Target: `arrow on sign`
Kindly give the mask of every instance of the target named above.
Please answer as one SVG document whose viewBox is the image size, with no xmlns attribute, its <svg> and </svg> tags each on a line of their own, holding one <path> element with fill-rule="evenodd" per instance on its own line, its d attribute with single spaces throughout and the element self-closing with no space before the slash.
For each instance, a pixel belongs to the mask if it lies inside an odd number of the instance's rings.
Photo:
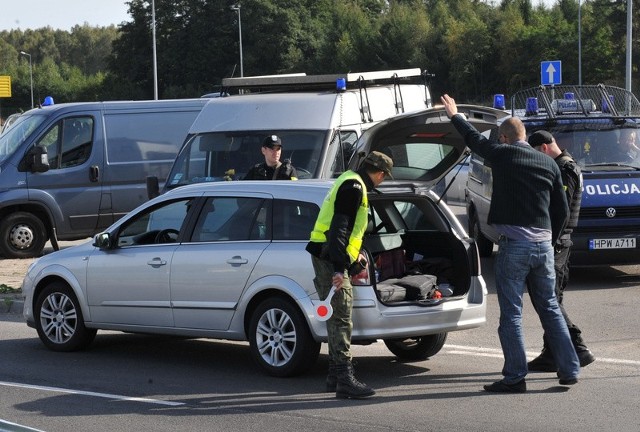
<svg viewBox="0 0 640 432">
<path fill-rule="evenodd" d="M 548 82 L 550 83 L 554 83 L 554 75 L 556 71 L 556 70 L 553 65 L 553 63 L 549 63 L 549 65 L 546 70 L 546 71 L 548 75 Z"/>
</svg>

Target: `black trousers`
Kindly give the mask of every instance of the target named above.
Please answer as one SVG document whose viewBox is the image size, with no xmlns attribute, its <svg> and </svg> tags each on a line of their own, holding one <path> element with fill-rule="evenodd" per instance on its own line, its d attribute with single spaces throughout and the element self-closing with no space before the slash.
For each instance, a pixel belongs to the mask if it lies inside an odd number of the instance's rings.
<svg viewBox="0 0 640 432">
<path fill-rule="evenodd" d="M 556 279 L 555 292 L 560 309 L 568 328 L 572 341 L 577 353 L 588 350 L 582 338 L 580 328 L 572 322 L 567 313 L 563 304 L 563 294 L 569 280 L 569 270 L 570 246 L 563 246 L 556 244 L 554 256 L 554 266 Z M 550 354 L 549 347 L 546 335 L 544 337 L 544 346 L 543 350 Z M 532 301 L 534 308 L 536 307 L 535 302 Z"/>
</svg>

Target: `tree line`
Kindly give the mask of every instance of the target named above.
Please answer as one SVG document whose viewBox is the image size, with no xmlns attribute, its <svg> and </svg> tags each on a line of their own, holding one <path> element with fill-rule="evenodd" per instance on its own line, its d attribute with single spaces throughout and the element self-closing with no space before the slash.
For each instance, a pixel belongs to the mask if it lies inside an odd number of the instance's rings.
<svg viewBox="0 0 640 432">
<path fill-rule="evenodd" d="M 434 96 L 448 91 L 459 101 L 489 104 L 494 93 L 502 93 L 508 96 L 520 88 L 540 85 L 540 61 L 561 59 L 563 84 L 577 84 L 579 73 L 578 39 L 578 15 L 581 19 L 582 84 L 625 85 L 626 39 L 626 0 L 559 0 L 550 8 L 535 0 L 238 0 L 237 5 L 227 0 L 155 0 L 156 46 L 158 94 L 160 99 L 193 97 L 219 90 L 222 77 L 239 76 L 239 23 L 242 28 L 243 76 L 301 72 L 312 74 L 354 72 L 418 67 L 435 75 L 431 83 Z M 154 98 L 152 15 L 151 0 L 129 0 L 128 5 L 129 21 L 106 27 L 75 26 L 69 31 L 47 28 L 0 31 L 0 75 L 10 75 L 12 80 L 12 98 L 0 98 L 1 116 L 31 108 L 31 80 L 29 58 L 20 51 L 31 55 L 34 97 L 36 106 L 49 94 L 58 102 Z M 638 93 L 638 69 L 634 66 L 632 74 L 633 92 Z M 638 52 L 638 22 L 633 22 L 634 52 Z M 633 0 L 634 16 L 640 11 L 640 0 Z"/>
</svg>

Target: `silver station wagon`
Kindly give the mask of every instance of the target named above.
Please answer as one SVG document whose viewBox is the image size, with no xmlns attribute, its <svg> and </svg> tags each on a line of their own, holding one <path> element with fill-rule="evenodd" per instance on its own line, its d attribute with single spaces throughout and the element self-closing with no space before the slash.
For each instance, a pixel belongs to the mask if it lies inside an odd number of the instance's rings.
<svg viewBox="0 0 640 432">
<path fill-rule="evenodd" d="M 313 365 L 326 338 L 326 325 L 315 313 L 322 300 L 314 289 L 311 260 L 304 248 L 322 202 L 332 183 L 326 180 L 299 181 L 229 181 L 179 187 L 140 206 L 87 243 L 46 255 L 30 266 L 22 287 L 25 298 L 24 316 L 28 325 L 36 329 L 42 342 L 53 351 L 71 351 L 88 347 L 99 329 L 191 337 L 248 341 L 251 357 L 268 373 L 275 376 L 297 375 Z M 431 189 L 464 155 L 464 144 L 440 108 L 398 116 L 372 127 L 361 139 L 352 164 L 354 168 L 370 150 L 382 151 L 394 157 L 393 178 L 369 194 L 369 224 L 363 248 L 367 263 L 363 271 L 351 277 L 354 287 L 353 344 L 367 344 L 381 339 L 393 354 L 404 360 L 420 361 L 436 354 L 444 345 L 448 332 L 475 328 L 485 323 L 487 289 L 481 275 L 477 247 L 445 203 Z M 473 120 L 482 131 L 495 126 L 495 118 L 489 110 L 484 116 L 476 113 Z"/>
</svg>

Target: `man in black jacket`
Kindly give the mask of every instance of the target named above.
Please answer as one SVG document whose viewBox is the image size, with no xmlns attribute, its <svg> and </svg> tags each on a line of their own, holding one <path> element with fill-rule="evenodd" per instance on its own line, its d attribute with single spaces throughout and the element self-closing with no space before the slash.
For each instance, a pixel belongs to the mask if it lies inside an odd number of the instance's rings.
<svg viewBox="0 0 640 432">
<path fill-rule="evenodd" d="M 500 322 L 498 332 L 504 356 L 503 379 L 483 387 L 486 391 L 521 393 L 526 392 L 527 363 L 522 326 L 523 293 L 529 280 L 529 292 L 537 306 L 536 310 L 549 340 L 561 385 L 572 385 L 577 383 L 580 368 L 578 359 L 555 296 L 555 274 L 553 264 L 553 245 L 561 233 L 568 216 L 568 209 L 559 168 L 549 156 L 535 150 L 525 141 L 526 133 L 525 127 L 517 117 L 508 118 L 499 127 L 499 142 L 487 139 L 476 130 L 457 109 L 455 101 L 447 94 L 440 97 L 448 116 L 468 147 L 492 163 L 493 188 L 488 220 L 500 234 L 499 247 L 495 262 L 496 291 L 500 309 Z"/>
<path fill-rule="evenodd" d="M 280 160 L 282 149 L 282 140 L 276 135 L 269 135 L 264 139 L 261 150 L 266 162 L 257 164 L 251 168 L 244 178 L 244 180 L 297 180 L 297 172 L 288 159 L 281 163 Z"/>
<path fill-rule="evenodd" d="M 560 149 L 551 133 L 543 130 L 539 130 L 530 135 L 528 142 L 533 148 L 553 158 L 560 169 L 566 196 L 569 207 L 569 218 L 562 233 L 554 246 L 554 264 L 556 279 L 555 291 L 561 312 L 567 324 L 571 339 L 578 356 L 581 368 L 590 364 L 596 359 L 582 339 L 581 330 L 570 319 L 563 305 L 563 293 L 568 283 L 569 277 L 569 263 L 570 249 L 572 245 L 571 236 L 572 231 L 577 225 L 581 203 L 582 189 L 582 174 L 580 168 L 566 149 Z M 543 339 L 543 348 L 540 355 L 528 363 L 528 371 L 556 372 L 557 370 L 546 334 Z"/>
</svg>

